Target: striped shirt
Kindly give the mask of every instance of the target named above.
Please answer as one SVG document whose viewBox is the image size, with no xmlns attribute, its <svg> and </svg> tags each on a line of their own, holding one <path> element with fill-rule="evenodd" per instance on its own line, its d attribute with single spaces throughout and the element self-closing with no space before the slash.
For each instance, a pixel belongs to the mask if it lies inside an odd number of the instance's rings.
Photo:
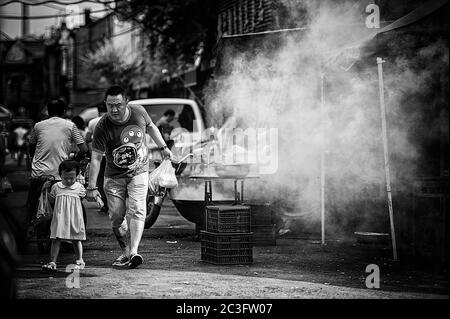
<svg viewBox="0 0 450 319">
<path fill-rule="evenodd" d="M 29 140 L 31 144 L 36 144 L 36 150 L 33 159 L 31 177 L 38 177 L 44 175 L 51 175 L 59 180 L 58 167 L 63 160 L 68 159 L 70 153 L 72 142 L 78 145 L 85 143 L 85 142 L 79 130 L 73 122 L 59 117 L 52 117 L 37 123 L 36 124 L 30 134 Z"/>
</svg>

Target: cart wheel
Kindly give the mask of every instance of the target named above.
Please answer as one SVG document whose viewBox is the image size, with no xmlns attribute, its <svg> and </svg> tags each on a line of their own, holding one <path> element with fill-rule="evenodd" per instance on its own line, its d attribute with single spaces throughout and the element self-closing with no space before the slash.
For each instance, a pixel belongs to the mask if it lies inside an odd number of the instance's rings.
<svg viewBox="0 0 450 319">
<path fill-rule="evenodd" d="M 162 206 L 156 205 L 153 203 L 154 196 L 148 195 L 147 198 L 147 214 L 145 220 L 145 224 L 144 229 L 147 229 L 153 226 L 153 225 L 156 221 L 160 213 L 161 207 Z"/>
</svg>

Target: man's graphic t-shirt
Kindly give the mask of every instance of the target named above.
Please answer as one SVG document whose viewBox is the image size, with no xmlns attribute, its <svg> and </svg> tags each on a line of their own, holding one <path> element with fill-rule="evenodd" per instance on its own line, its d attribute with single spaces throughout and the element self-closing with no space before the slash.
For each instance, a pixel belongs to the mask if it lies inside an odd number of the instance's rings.
<svg viewBox="0 0 450 319">
<path fill-rule="evenodd" d="M 92 149 L 97 152 L 105 154 L 107 162 L 105 172 L 105 176 L 114 178 L 132 176 L 148 171 L 148 153 L 146 137 L 147 127 L 151 125 L 152 121 L 145 109 L 139 105 L 128 105 L 129 113 L 128 119 L 122 123 L 118 123 L 112 120 L 105 114 L 99 121 L 95 128 L 92 145 Z"/>
</svg>

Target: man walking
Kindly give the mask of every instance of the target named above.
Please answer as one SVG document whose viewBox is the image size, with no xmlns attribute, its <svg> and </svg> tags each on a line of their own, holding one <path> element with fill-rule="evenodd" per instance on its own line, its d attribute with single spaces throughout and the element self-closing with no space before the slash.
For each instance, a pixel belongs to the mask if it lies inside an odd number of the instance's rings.
<svg viewBox="0 0 450 319">
<path fill-rule="evenodd" d="M 103 154 L 106 156 L 106 163 L 104 187 L 109 208 L 109 214 L 112 228 L 122 250 L 122 254 L 114 261 L 113 266 L 126 266 L 130 268 L 135 268 L 143 262 L 142 256 L 138 254 L 138 249 L 144 228 L 146 213 L 146 200 L 148 188 L 148 171 L 149 167 L 146 131 L 160 148 L 163 158 L 171 158 L 172 154 L 165 143 L 159 131 L 143 107 L 139 105 L 128 105 L 126 95 L 123 89 L 118 86 L 112 86 L 106 91 L 105 100 L 107 115 L 100 119 L 95 129 L 92 145 L 92 152 L 88 185 L 86 198 L 91 201 L 95 201 L 100 194 L 96 186 L 97 179 Z M 126 235 L 129 234 L 129 243 Z"/>
<path fill-rule="evenodd" d="M 29 138 L 29 145 L 30 157 L 32 157 L 31 172 L 31 178 L 28 198 L 29 208 L 29 213 L 27 222 L 27 226 L 36 213 L 38 205 L 40 193 L 45 180 L 40 177 L 51 175 L 56 180 L 61 180 L 58 171 L 59 164 L 64 160 L 69 158 L 72 144 L 76 144 L 82 154 L 85 154 L 88 150 L 84 140 L 75 124 L 71 121 L 63 118 L 65 113 L 66 105 L 64 101 L 60 100 L 52 100 L 47 105 L 49 118 L 45 120 L 38 122 L 31 131 Z"/>
</svg>

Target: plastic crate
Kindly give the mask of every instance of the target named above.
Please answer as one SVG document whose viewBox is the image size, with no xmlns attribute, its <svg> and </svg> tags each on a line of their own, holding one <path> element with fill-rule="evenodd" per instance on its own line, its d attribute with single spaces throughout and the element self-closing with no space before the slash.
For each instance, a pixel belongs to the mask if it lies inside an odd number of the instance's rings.
<svg viewBox="0 0 450 319">
<path fill-rule="evenodd" d="M 259 225 L 266 225 L 273 224 L 274 222 L 274 218 L 273 214 L 274 214 L 272 207 L 269 203 L 263 203 L 259 204 L 253 203 L 249 205 L 251 208 L 251 216 L 252 224 Z"/>
<path fill-rule="evenodd" d="M 249 206 L 237 205 L 225 205 L 221 206 L 206 206 L 206 232 L 229 233 L 245 233 L 250 232 L 251 226 L 251 210 Z"/>
<path fill-rule="evenodd" d="M 252 225 L 251 229 L 253 233 L 253 244 L 256 246 L 275 246 L 276 244 L 276 229 L 275 224 L 271 224 L 267 225 Z"/>
<path fill-rule="evenodd" d="M 244 233 L 224 234 L 212 233 L 204 231 L 201 231 L 201 260 L 210 263 L 220 265 L 251 264 L 253 261 L 253 245 L 252 241 L 253 233 Z"/>
</svg>

